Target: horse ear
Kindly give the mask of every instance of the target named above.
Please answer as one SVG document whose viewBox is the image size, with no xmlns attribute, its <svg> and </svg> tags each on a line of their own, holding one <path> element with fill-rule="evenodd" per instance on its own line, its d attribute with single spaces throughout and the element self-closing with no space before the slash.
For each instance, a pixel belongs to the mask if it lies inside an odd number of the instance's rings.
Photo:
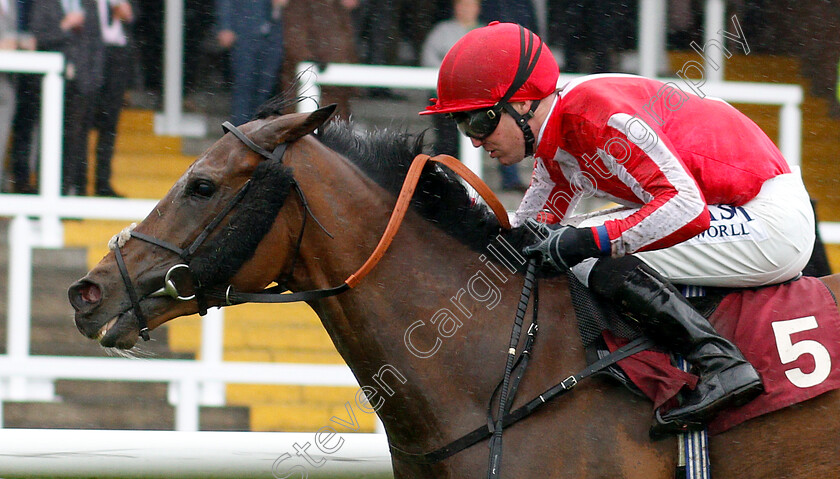
<svg viewBox="0 0 840 479">
<path fill-rule="evenodd" d="M 292 126 L 286 135 L 285 141 L 290 142 L 311 133 L 325 123 L 335 112 L 337 106 L 336 104 L 332 104 L 309 113 L 308 115 L 304 120 Z"/>
</svg>

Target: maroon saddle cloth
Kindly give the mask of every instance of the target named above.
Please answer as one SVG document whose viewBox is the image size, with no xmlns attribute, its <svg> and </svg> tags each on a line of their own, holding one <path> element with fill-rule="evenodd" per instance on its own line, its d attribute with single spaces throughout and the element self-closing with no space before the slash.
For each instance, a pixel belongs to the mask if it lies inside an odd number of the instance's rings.
<svg viewBox="0 0 840 479">
<path fill-rule="evenodd" d="M 762 377 L 765 389 L 764 393 L 746 405 L 722 412 L 708 427 L 711 434 L 721 433 L 747 420 L 813 398 L 840 386 L 840 317 L 834 297 L 822 281 L 812 277 L 803 277 L 795 281 L 763 288 L 739 290 L 727 294 L 709 317 L 711 323 L 721 335 L 735 343 Z M 664 405 L 666 410 L 682 387 L 694 388 L 697 376 L 686 373 L 673 366 L 669 355 L 658 351 L 648 350 L 625 359 L 618 363 L 635 385 L 654 402 L 654 408 Z M 608 348 L 612 351 L 629 341 L 605 330 L 603 336 Z"/>
</svg>

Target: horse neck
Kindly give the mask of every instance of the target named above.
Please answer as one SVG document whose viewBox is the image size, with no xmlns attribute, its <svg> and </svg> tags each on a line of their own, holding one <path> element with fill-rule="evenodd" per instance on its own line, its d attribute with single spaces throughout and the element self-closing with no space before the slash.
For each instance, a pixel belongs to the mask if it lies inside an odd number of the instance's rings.
<svg viewBox="0 0 840 479">
<path fill-rule="evenodd" d="M 395 444 L 411 444 L 424 450 L 452 440 L 466 428 L 480 423 L 490 395 L 503 370 L 504 360 L 523 277 L 510 272 L 504 264 L 517 264 L 518 259 L 502 239 L 489 242 L 486 251 L 471 250 L 410 210 L 392 244 L 378 266 L 352 291 L 312 304 L 341 355 L 352 369 Z M 296 289 L 324 288 L 338 285 L 367 259 L 379 240 L 395 202 L 394 195 L 387 193 L 345 161 L 326 168 L 296 168 L 296 177 L 309 196 L 313 212 L 335 236 L 335 240 L 315 240 L 315 235 L 325 236 L 314 227 L 304 239 L 300 257 L 302 268 L 296 272 Z"/>
</svg>

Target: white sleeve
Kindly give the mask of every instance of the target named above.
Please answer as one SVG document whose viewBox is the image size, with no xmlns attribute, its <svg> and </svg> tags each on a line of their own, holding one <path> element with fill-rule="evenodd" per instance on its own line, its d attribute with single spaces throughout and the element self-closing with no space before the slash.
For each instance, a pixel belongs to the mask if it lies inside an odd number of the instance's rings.
<svg viewBox="0 0 840 479">
<path fill-rule="evenodd" d="M 537 158 L 530 185 L 514 215 L 512 221 L 512 226 L 517 227 L 522 225 L 526 222 L 528 218 L 535 218 L 545 205 L 555 185 L 550 176 L 541 158 Z"/>
</svg>

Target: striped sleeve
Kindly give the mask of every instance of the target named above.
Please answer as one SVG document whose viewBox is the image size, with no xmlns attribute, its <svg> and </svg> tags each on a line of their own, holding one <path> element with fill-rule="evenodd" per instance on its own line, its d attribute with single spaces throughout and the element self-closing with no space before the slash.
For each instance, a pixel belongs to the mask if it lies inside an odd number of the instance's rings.
<svg viewBox="0 0 840 479">
<path fill-rule="evenodd" d="M 613 257 L 636 252 L 662 248 L 682 242 L 707 229 L 709 225 L 709 212 L 704 198 L 697 184 L 667 140 L 640 120 L 625 113 L 616 113 L 609 118 L 606 129 L 600 137 L 605 138 L 604 147 L 597 150 L 597 154 L 610 174 L 603 180 L 607 183 L 619 181 L 637 197 L 643 207 L 628 217 L 605 222 Z M 609 141 L 615 141 L 622 148 L 609 148 Z"/>
<path fill-rule="evenodd" d="M 551 193 L 555 186 L 555 184 L 545 166 L 542 159 L 537 158 L 529 187 L 519 205 L 512 220 L 512 226 L 517 227 L 522 225 L 530 218 L 535 218 L 542 209 L 549 199 Z"/>
</svg>

